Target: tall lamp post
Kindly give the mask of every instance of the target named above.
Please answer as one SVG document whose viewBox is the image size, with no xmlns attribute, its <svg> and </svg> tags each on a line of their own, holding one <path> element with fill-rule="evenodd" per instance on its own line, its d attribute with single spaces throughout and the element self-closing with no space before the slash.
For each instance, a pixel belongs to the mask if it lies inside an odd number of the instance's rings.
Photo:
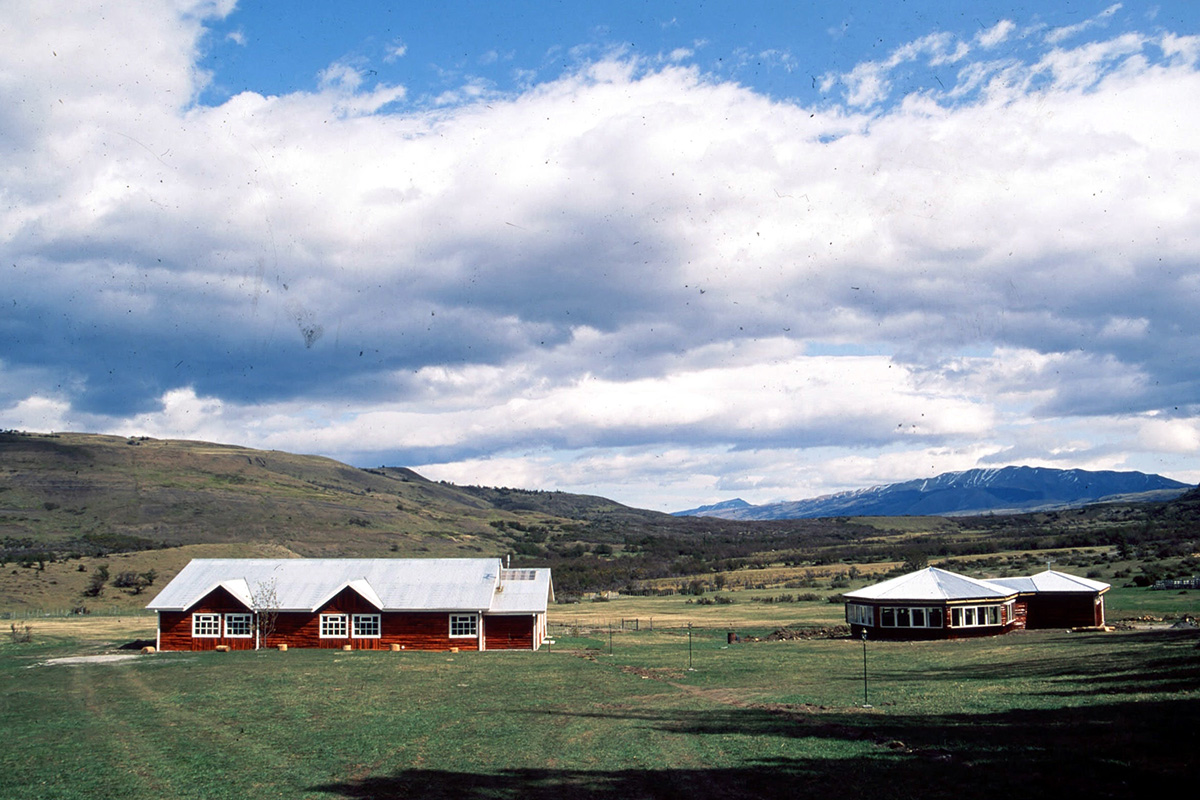
<svg viewBox="0 0 1200 800">
<path fill-rule="evenodd" d="M 866 629 L 864 628 L 861 635 L 863 646 L 863 708 L 872 708 L 868 701 L 867 659 L 867 644 L 868 634 Z"/>
</svg>

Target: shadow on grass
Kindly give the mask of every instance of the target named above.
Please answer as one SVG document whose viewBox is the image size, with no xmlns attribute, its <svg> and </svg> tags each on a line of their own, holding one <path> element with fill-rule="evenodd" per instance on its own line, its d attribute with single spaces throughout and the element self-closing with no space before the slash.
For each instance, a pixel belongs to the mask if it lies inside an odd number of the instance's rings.
<svg viewBox="0 0 1200 800">
<path fill-rule="evenodd" d="M 1023 678 L 1059 679 L 1073 683 L 1068 690 L 1042 693 L 1051 696 L 1107 695 L 1188 691 L 1200 685 L 1200 638 L 1195 630 L 1161 630 L 1122 635 L 1120 639 L 1111 639 L 1108 634 L 1080 634 L 1056 641 L 1052 648 L 1046 642 L 1046 655 L 1036 657 L 1027 649 L 982 664 L 957 664 L 939 669 L 926 667 L 918 673 L 910 670 L 880 670 L 872 672 L 875 679 L 885 683 L 943 680 L 955 682 L 972 681 L 999 681 L 1016 676 Z"/>
<path fill-rule="evenodd" d="M 602 770 L 514 769 L 488 773 L 475 773 L 429 770 L 405 770 L 393 776 L 368 778 L 361 781 L 314 786 L 310 790 L 330 792 L 350 798 L 460 798 L 464 800 L 549 800 L 560 798 L 575 800 L 635 800 L 639 798 L 720 798 L 800 797 L 820 789 L 823 797 L 838 797 L 827 792 L 823 775 L 805 774 L 803 763 L 779 760 L 735 769 L 624 769 Z"/>
<path fill-rule="evenodd" d="M 1009 691 L 1011 677 L 1038 679 L 1046 707 L 982 713 L 905 714 L 892 709 L 869 711 L 778 705 L 728 705 L 698 710 L 641 706 L 505 709 L 494 713 L 523 714 L 534 720 L 579 719 L 586 727 L 647 743 L 647 760 L 661 752 L 655 743 L 667 735 L 689 755 L 720 751 L 729 766 L 637 769 L 623 762 L 582 769 L 482 769 L 478 771 L 415 769 L 310 787 L 346 798 L 455 797 L 467 800 L 665 798 L 741 798 L 818 797 L 824 800 L 919 797 L 924 800 L 959 799 L 967 792 L 985 790 L 990 796 L 1030 798 L 1130 798 L 1165 793 L 1200 781 L 1200 658 L 1195 633 L 1162 631 L 1115 640 L 1087 637 L 1055 639 L 1053 653 L 1042 656 L 1034 646 L 999 652 L 986 662 L 879 675 L 878 680 L 919 680 L 957 684 L 976 682 L 991 692 Z M 761 759 L 764 752 L 780 752 L 780 758 Z M 739 763 L 735 753 L 748 753 Z"/>
<path fill-rule="evenodd" d="M 1200 740 L 1195 723 L 1200 713 L 1200 698 L 1171 701 L 1113 703 L 1076 708 L 973 715 L 909 716 L 851 713 L 811 713 L 784 708 L 735 708 L 696 712 L 652 712 L 633 709 L 608 712 L 528 712 L 551 715 L 633 720 L 632 732 L 652 743 L 655 731 L 700 738 L 771 737 L 794 741 L 786 747 L 791 753 L 805 746 L 796 739 L 831 740 L 858 743 L 847 749 L 865 754 L 855 758 L 837 757 L 778 758 L 730 768 L 649 769 L 512 769 L 481 773 L 416 769 L 309 788 L 351 798 L 456 797 L 471 800 L 486 798 L 571 798 L 575 800 L 618 798 L 750 798 L 815 796 L 825 800 L 848 800 L 877 795 L 881 797 L 961 798 L 968 787 L 985 788 L 996 797 L 1008 792 L 1021 797 L 1132 797 L 1194 783 L 1200 775 L 1196 754 Z M 814 754 L 825 748 L 814 740 Z"/>
</svg>

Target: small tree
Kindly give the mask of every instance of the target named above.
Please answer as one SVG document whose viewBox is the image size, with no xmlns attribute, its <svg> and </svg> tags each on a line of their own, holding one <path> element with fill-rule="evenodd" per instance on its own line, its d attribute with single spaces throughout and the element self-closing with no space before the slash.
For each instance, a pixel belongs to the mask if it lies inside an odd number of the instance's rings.
<svg viewBox="0 0 1200 800">
<path fill-rule="evenodd" d="M 109 572 L 107 566 L 101 565 L 92 573 L 87 586 L 84 591 L 84 595 L 90 597 L 98 597 L 102 595 L 105 585 L 109 578 Z"/>
<path fill-rule="evenodd" d="M 921 550 L 917 549 L 911 549 L 905 555 L 903 565 L 904 569 L 909 572 L 921 570 L 929 566 L 928 554 Z"/>
<path fill-rule="evenodd" d="M 152 585 L 157 575 L 156 571 L 152 569 L 146 572 L 139 573 L 132 571 L 126 571 L 119 574 L 113 581 L 113 586 L 120 588 L 130 589 L 132 595 L 139 595 L 148 587 Z"/>
<path fill-rule="evenodd" d="M 275 577 L 269 580 L 256 584 L 251 595 L 256 635 L 255 649 L 259 649 L 268 645 L 269 637 L 273 635 L 277 624 L 279 604 Z"/>
</svg>

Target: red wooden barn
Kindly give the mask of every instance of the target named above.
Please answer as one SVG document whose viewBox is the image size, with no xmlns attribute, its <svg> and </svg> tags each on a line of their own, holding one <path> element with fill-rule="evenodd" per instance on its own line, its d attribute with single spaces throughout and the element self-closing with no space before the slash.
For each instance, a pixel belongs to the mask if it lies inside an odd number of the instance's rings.
<svg viewBox="0 0 1200 800">
<path fill-rule="evenodd" d="M 448 650 L 538 649 L 546 637 L 546 606 L 554 599 L 550 569 L 504 569 L 499 558 L 465 559 L 194 559 L 146 607 L 158 613 L 157 647 L 161 650 L 249 649 L 280 646 L 322 648 Z"/>
<path fill-rule="evenodd" d="M 884 639 L 946 639 L 1003 634 L 1024 627 L 1091 627 L 1104 625 L 1103 593 L 1111 587 L 1107 584 L 1049 570 L 1031 577 L 980 580 L 932 567 L 844 594 L 847 620 L 854 636 Z"/>
</svg>

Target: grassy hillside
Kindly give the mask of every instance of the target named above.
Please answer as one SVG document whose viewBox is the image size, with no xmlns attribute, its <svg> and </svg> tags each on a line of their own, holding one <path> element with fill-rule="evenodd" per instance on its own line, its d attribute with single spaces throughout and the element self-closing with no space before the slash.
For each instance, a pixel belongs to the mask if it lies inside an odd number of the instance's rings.
<svg viewBox="0 0 1200 800">
<path fill-rule="evenodd" d="M 86 434 L 37 435 L 0 433 L 0 534 L 11 548 L 20 542 L 83 554 L 207 543 L 274 544 L 306 556 L 383 555 L 394 549 L 438 555 L 497 553 L 506 550 L 508 538 L 488 522 L 519 518 L 454 487 L 431 482 L 406 469 L 361 470 L 326 458 L 189 441 L 136 439 Z M 552 525 L 560 521 L 532 514 L 539 522 Z"/>
<path fill-rule="evenodd" d="M 159 586 L 194 555 L 347 557 L 512 555 L 515 564 L 552 566 L 560 596 L 614 588 L 630 592 L 695 591 L 722 587 L 836 588 L 859 575 L 877 576 L 915 564 L 934 563 L 981 576 L 1037 571 L 1051 558 L 1060 567 L 1129 583 L 1199 571 L 1200 491 L 1167 503 L 1126 503 L 1021 515 L 745 521 L 673 516 L 631 508 L 604 498 L 556 492 L 451 485 L 428 480 L 405 468 L 360 469 L 326 458 L 191 441 L 136 439 L 86 434 L 33 434 L 0 432 L 0 608 L 87 608 L 114 611 L 144 604 L 143 590 L 111 586 L 99 596 L 87 597 L 84 591 L 97 572 L 143 574 L 153 569 Z"/>
</svg>

